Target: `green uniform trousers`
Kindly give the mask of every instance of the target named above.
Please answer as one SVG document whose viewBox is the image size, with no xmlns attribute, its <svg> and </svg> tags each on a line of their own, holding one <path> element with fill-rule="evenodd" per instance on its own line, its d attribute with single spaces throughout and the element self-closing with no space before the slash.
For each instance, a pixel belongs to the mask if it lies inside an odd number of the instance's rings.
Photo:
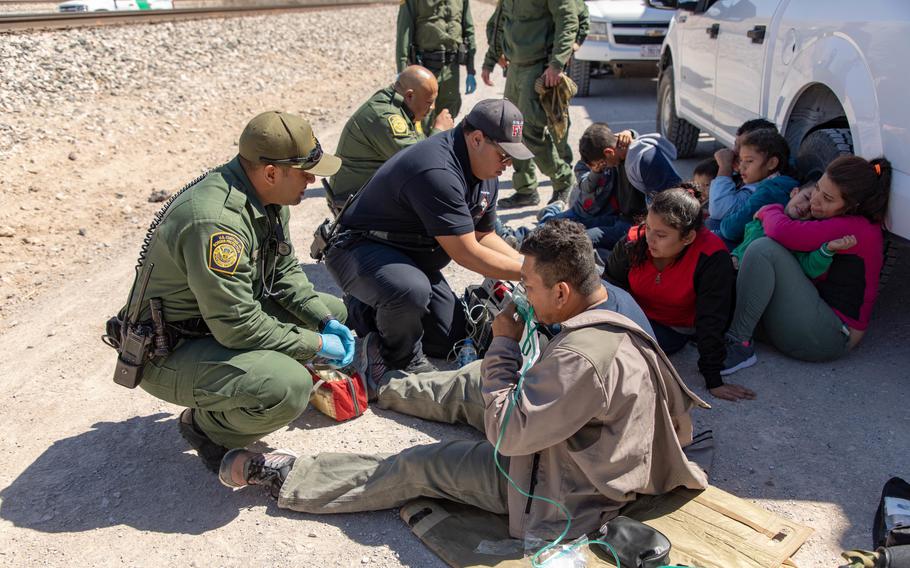
<svg viewBox="0 0 910 568">
<path fill-rule="evenodd" d="M 495 467 L 492 445 L 486 441 L 457 440 L 413 447 L 396 454 L 357 454 L 327 453 L 297 459 L 279 494 L 279 507 L 310 513 L 337 513 L 381 510 L 400 506 L 418 497 L 440 498 L 477 507 L 498 514 L 507 514 L 507 481 Z M 399 371 L 387 374 L 388 383 L 379 389 L 378 406 L 432 420 L 454 423 L 462 422 L 483 430 L 483 403 L 481 395 L 480 360 L 458 370 L 408 375 Z M 501 467 L 508 470 L 508 458 L 499 456 Z"/>
<path fill-rule="evenodd" d="M 448 109 L 453 119 L 460 113 L 461 106 L 460 79 L 460 67 L 456 62 L 445 66 L 438 70 L 431 68 L 437 78 L 438 86 L 438 95 L 436 100 L 434 110 L 423 120 L 423 131 L 429 136 L 436 119 L 437 113 L 443 109 Z"/>
<path fill-rule="evenodd" d="M 521 112 L 524 118 L 523 135 L 523 142 L 534 155 L 534 160 L 513 160 L 513 186 L 518 194 L 537 193 L 537 182 L 535 165 L 552 180 L 554 192 L 559 192 L 571 187 L 575 181 L 571 165 L 561 157 L 557 145 L 547 127 L 547 118 L 534 87 L 535 80 L 545 71 L 546 62 L 531 65 L 509 65 L 504 94 Z"/>
<path fill-rule="evenodd" d="M 768 237 L 763 237 L 752 242 L 746 250 L 737 277 L 736 308 L 729 333 L 742 340 L 751 340 L 760 321 L 763 325 L 764 333 L 779 350 L 788 356 L 805 361 L 823 361 L 835 359 L 847 353 L 848 336 L 842 321 L 820 296 L 818 290 L 807 277 L 793 253 Z"/>
<path fill-rule="evenodd" d="M 311 376 L 302 363 L 282 353 L 268 350 L 235 350 L 222 346 L 212 336 L 184 340 L 173 353 L 160 362 L 146 364 L 141 387 L 155 397 L 180 406 L 195 408 L 194 419 L 198 427 L 215 442 L 227 448 L 244 447 L 285 426 L 298 417 L 308 404 L 313 383 Z M 282 321 L 309 328 L 276 303 L 266 300 L 262 306 L 266 312 Z M 330 295 L 319 293 L 320 299 L 339 321 L 346 321 L 346 311 L 342 301 Z"/>
</svg>

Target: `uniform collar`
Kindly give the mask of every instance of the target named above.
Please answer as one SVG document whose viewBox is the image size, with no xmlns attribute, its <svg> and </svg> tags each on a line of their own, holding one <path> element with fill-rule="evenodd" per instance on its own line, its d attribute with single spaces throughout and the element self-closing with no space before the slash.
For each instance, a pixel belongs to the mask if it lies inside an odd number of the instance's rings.
<svg viewBox="0 0 910 568">
<path fill-rule="evenodd" d="M 390 86 L 385 89 L 391 95 L 391 104 L 400 109 L 409 120 L 413 123 L 414 121 L 414 116 L 410 109 L 405 103 L 404 97 L 396 91 L 395 92 L 394 86 Z"/>
<path fill-rule="evenodd" d="M 253 219 L 267 218 L 266 209 L 262 204 L 257 195 L 253 186 L 241 164 L 238 155 L 227 164 L 227 169 L 236 180 L 238 188 L 246 195 L 247 201 L 251 206 L 251 214 Z"/>
<path fill-rule="evenodd" d="M 454 139 L 454 149 L 455 155 L 461 166 L 468 187 L 473 187 L 481 181 L 475 177 L 471 168 L 470 160 L 463 130 L 462 124 L 459 124 L 450 131 Z"/>
</svg>

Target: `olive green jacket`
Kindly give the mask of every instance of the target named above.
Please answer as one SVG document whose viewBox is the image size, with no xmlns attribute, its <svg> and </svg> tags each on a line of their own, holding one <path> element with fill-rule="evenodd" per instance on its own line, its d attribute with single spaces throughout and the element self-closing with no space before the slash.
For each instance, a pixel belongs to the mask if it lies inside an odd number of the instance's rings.
<svg viewBox="0 0 910 568">
<path fill-rule="evenodd" d="M 483 68 L 491 71 L 498 60 L 500 54 L 504 54 L 510 64 L 527 65 L 544 62 L 556 70 L 563 71 L 573 52 L 572 48 L 577 39 L 579 25 L 578 0 L 500 0 L 494 13 L 487 25 L 489 48 L 484 59 Z"/>
<path fill-rule="evenodd" d="M 579 46 L 583 44 L 590 30 L 590 17 L 589 10 L 584 0 L 576 0 L 576 5 L 578 16 L 578 29 L 575 41 Z"/>
<path fill-rule="evenodd" d="M 286 241 L 290 244 L 288 206 L 261 205 L 237 157 L 230 162 L 217 168 L 179 196 L 166 208 L 163 219 L 152 237 L 145 266 L 154 265 L 146 294 L 140 319 L 149 319 L 148 298 L 161 298 L 165 319 L 171 323 L 202 317 L 217 341 L 228 349 L 277 351 L 299 360 L 312 358 L 318 350 L 319 338 L 315 332 L 279 320 L 263 311 L 261 302 L 264 298 L 263 280 L 271 288 L 273 300 L 298 319 L 314 328 L 331 315 L 302 270 L 292 248 L 289 256 L 278 256 L 274 246 L 269 246 L 269 218 L 280 220 Z M 126 306 L 119 312 L 122 318 L 126 311 Z"/>
<path fill-rule="evenodd" d="M 340 136 L 336 154 L 342 161 L 342 166 L 330 180 L 333 201 L 341 207 L 350 194 L 358 190 L 367 182 L 381 165 L 399 151 L 426 138 L 419 123 L 414 122 L 412 113 L 406 105 L 403 97 L 390 86 L 375 92 L 348 120 Z"/>
<path fill-rule="evenodd" d="M 457 52 L 459 44 L 464 43 L 468 51 L 467 73 L 475 74 L 474 60 L 476 51 L 476 43 L 473 19 L 471 14 L 469 0 L 401 0 L 397 24 L 396 59 L 398 72 L 402 71 L 407 65 L 414 62 L 409 60 L 409 49 L 413 43 L 419 53 L 444 51 L 449 52 Z"/>
</svg>

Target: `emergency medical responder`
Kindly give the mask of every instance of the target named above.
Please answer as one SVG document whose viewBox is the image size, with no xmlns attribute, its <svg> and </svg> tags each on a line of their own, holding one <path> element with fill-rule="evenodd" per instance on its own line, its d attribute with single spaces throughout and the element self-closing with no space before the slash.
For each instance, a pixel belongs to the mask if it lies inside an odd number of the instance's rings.
<svg viewBox="0 0 910 568">
<path fill-rule="evenodd" d="M 289 205 L 297 205 L 314 177 L 335 174 L 341 162 L 337 157 L 324 153 L 308 122 L 295 115 L 273 111 L 258 115 L 248 123 L 239 139 L 239 155 L 187 188 L 164 207 L 160 223 L 152 229 L 137 280 L 151 269 L 147 291 L 142 298 L 130 298 L 144 308 L 140 319 L 149 319 L 149 299 L 160 298 L 170 340 L 170 354 L 146 362 L 140 387 L 159 399 L 188 408 L 179 416 L 179 432 L 214 472 L 227 449 L 245 447 L 296 419 L 307 406 L 313 381 L 304 364 L 318 356 L 342 366 L 354 358 L 354 337 L 345 325 L 346 311 L 340 299 L 315 291 L 296 259 L 289 235 Z"/>
<path fill-rule="evenodd" d="M 579 25 L 576 0 L 520 0 L 501 0 L 494 13 L 489 33 L 492 40 L 483 64 L 482 79 L 488 85 L 493 85 L 490 75 L 496 62 L 508 63 L 504 96 L 518 107 L 525 119 L 523 143 L 533 152 L 534 162 L 517 159 L 514 163 L 513 184 L 516 192 L 513 196 L 500 200 L 498 206 L 504 208 L 536 205 L 540 202 L 534 163 L 552 180 L 553 195 L 550 201 L 566 200 L 574 181 L 572 167 L 560 157 L 556 143 L 547 128 L 547 118 L 534 87 L 535 80 L 542 76 L 546 87 L 556 86 L 572 53 Z"/>
<path fill-rule="evenodd" d="M 502 99 L 480 101 L 458 126 L 397 153 L 376 172 L 339 220 L 339 234 L 326 252 L 327 268 L 346 295 L 351 325 L 365 341 L 364 349 L 380 352 L 373 360 L 390 369 L 405 369 L 415 373 L 434 369 L 423 354 L 444 358 L 456 342 L 466 336 L 465 311 L 440 271 L 452 260 L 487 277 L 516 280 L 520 277 L 520 256 L 494 233 L 498 178 L 513 158 L 528 159 L 532 153 L 521 143 L 522 115 L 514 105 Z M 384 369 L 375 369 L 372 376 L 382 376 Z"/>
<path fill-rule="evenodd" d="M 350 195 L 360 189 L 382 164 L 400 150 L 426 138 L 420 122 L 431 112 L 438 93 L 436 77 L 424 67 L 414 65 L 406 68 L 400 73 L 394 84 L 378 91 L 352 115 L 345 125 L 340 137 L 336 153 L 343 165 L 330 181 L 327 196 L 330 208 L 336 216 Z M 452 128 L 455 123 L 447 110 L 443 110 L 436 117 L 433 128 L 430 134 Z"/>
<path fill-rule="evenodd" d="M 460 86 L 460 66 L 465 64 L 467 73 L 465 84 L 465 94 L 472 94 L 476 88 L 476 74 L 474 61 L 476 49 L 473 19 L 470 11 L 469 0 L 401 0 L 397 24 L 396 57 L 397 68 L 400 73 L 407 64 L 418 64 L 430 69 L 436 76 L 439 86 L 439 94 L 436 104 L 436 114 L 447 108 L 453 118 L 459 114 L 461 106 Z M 434 115 L 429 120 L 436 120 Z"/>
</svg>

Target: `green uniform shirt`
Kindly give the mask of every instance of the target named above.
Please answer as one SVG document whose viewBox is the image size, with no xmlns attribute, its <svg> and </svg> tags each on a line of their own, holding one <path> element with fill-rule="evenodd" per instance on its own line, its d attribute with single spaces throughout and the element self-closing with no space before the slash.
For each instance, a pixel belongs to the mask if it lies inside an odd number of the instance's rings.
<svg viewBox="0 0 910 568">
<path fill-rule="evenodd" d="M 418 53 L 444 51 L 448 53 L 457 53 L 460 43 L 466 45 L 468 55 L 467 70 L 469 74 L 475 74 L 474 61 L 476 44 L 473 20 L 468 0 L 402 0 L 399 10 L 397 27 L 396 56 L 397 68 L 400 73 L 409 63 L 417 63 L 409 60 L 409 49 L 413 42 Z"/>
<path fill-rule="evenodd" d="M 377 92 L 356 111 L 347 122 L 340 136 L 336 154 L 342 161 L 342 166 L 330 180 L 333 201 L 340 207 L 350 194 L 360 189 L 372 176 L 381 165 L 399 151 L 424 139 L 424 134 L 419 124 L 413 121 L 413 115 L 406 105 L 403 97 L 390 86 Z"/>
<path fill-rule="evenodd" d="M 487 28 L 490 46 L 484 61 L 484 68 L 491 70 L 502 53 L 512 65 L 529 65 L 542 62 L 562 72 L 573 52 L 572 48 L 577 36 L 579 25 L 579 18 L 576 0 L 500 0 Z"/>
<path fill-rule="evenodd" d="M 278 256 L 275 246 L 269 246 L 269 239 L 279 221 L 289 246 L 289 207 L 261 204 L 239 161 L 235 159 L 212 171 L 199 182 L 176 198 L 167 209 L 149 247 L 145 267 L 154 264 L 140 319 L 149 319 L 148 298 L 162 299 L 165 319 L 171 323 L 202 317 L 218 343 L 230 349 L 277 351 L 299 360 L 312 358 L 320 345 L 317 333 L 278 320 L 264 312 L 260 302 L 265 297 L 264 283 L 271 289 L 273 300 L 300 320 L 317 328 L 319 323 L 331 315 L 300 267 L 292 248 L 288 256 Z"/>
<path fill-rule="evenodd" d="M 589 10 L 584 0 L 576 0 L 576 6 L 578 17 L 578 29 L 575 41 L 579 46 L 583 44 L 589 32 L 590 26 L 590 19 Z"/>
</svg>

